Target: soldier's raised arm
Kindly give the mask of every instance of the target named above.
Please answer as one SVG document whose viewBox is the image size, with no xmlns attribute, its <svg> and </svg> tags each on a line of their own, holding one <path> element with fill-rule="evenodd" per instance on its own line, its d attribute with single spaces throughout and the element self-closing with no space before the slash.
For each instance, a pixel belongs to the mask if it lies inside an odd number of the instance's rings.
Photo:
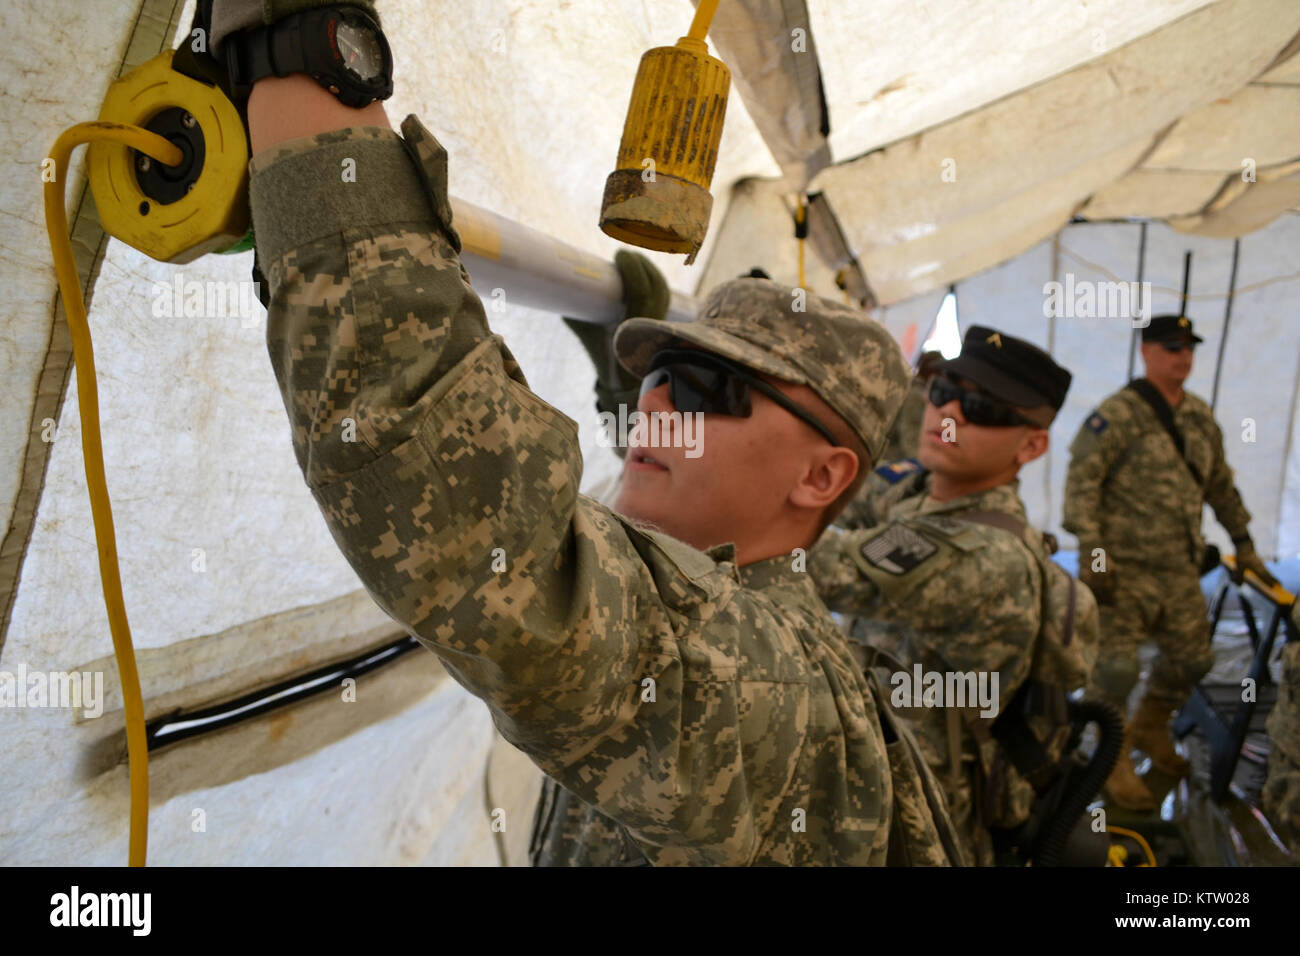
<svg viewBox="0 0 1300 956">
<path fill-rule="evenodd" d="M 575 423 L 534 396 L 501 339 L 489 331 L 480 301 L 461 266 L 447 196 L 445 151 L 412 117 L 396 132 L 373 126 L 338 129 L 280 143 L 254 156 L 250 186 L 259 255 L 270 286 L 268 345 L 289 417 L 298 462 L 341 550 L 381 607 L 438 654 L 456 679 L 486 700 L 505 736 L 576 793 L 665 842 L 678 830 L 703 843 L 713 815 L 702 803 L 714 795 L 699 784 L 730 761 L 740 766 L 739 746 L 679 751 L 683 670 L 674 632 L 675 617 L 703 604 L 712 614 L 725 604 L 730 583 L 683 557 L 683 568 L 655 537 L 636 532 L 578 493 L 581 465 Z M 331 115 L 338 104 L 308 79 L 282 92 L 302 116 L 306 98 Z M 645 776 L 644 788 L 599 787 L 593 768 L 625 774 L 636 763 Z M 734 840 L 753 837 L 744 793 L 727 806 Z M 267 103 L 260 83 L 249 108 L 256 143 L 260 108 L 283 114 L 284 104 Z M 715 712 L 693 714 L 698 724 L 737 719 L 720 697 Z M 644 678 L 654 679 L 656 705 L 647 712 L 636 705 Z M 344 181 L 339 172 L 347 159 L 355 161 L 356 182 Z M 798 734 L 778 721 L 773 733 Z"/>
<path fill-rule="evenodd" d="M 711 557 L 666 535 L 641 528 L 577 492 L 582 468 L 575 423 L 534 395 L 500 337 L 493 335 L 463 267 L 448 201 L 446 153 L 413 116 L 397 132 L 375 125 L 303 130 L 303 117 L 349 122 L 309 79 L 290 87 L 257 85 L 248 111 L 256 145 L 250 188 L 259 254 L 269 285 L 268 343 L 303 473 L 339 547 L 379 606 L 439 656 L 455 679 L 486 702 L 501 733 L 569 791 L 620 823 L 664 862 L 883 862 L 891 804 L 888 764 L 870 690 L 810 592 L 804 600 L 797 577 L 777 596 L 743 585 L 736 561 Z M 903 360 L 883 329 L 869 327 L 880 369 L 861 377 L 876 390 L 855 405 L 879 431 L 902 395 Z M 815 457 L 842 476 L 807 495 L 817 516 L 851 480 L 846 451 L 773 403 L 766 414 L 787 416 Z M 265 124 L 288 113 L 299 137 L 281 142 Z M 792 807 L 808 813 L 807 831 L 790 831 Z M 648 459 L 634 463 L 642 476 L 667 471 Z M 773 574 L 789 563 L 786 550 L 767 561 Z M 783 289 L 763 287 L 769 297 L 789 301 Z"/>
</svg>

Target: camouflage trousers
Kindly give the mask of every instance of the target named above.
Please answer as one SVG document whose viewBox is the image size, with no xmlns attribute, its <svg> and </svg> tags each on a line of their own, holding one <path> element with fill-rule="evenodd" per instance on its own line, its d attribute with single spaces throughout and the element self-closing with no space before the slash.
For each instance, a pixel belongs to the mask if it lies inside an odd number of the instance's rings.
<svg viewBox="0 0 1300 956">
<path fill-rule="evenodd" d="M 1159 649 L 1148 683 L 1147 695 L 1169 703 L 1171 708 L 1181 705 L 1214 662 L 1207 611 L 1196 568 L 1190 564 L 1181 568 L 1135 569 L 1112 566 L 1109 573 L 1117 575 L 1115 593 L 1111 605 L 1100 605 L 1101 642 L 1090 690 L 1110 701 L 1123 713 L 1127 713 L 1127 699 L 1139 680 L 1139 645 L 1152 640 Z"/>
<path fill-rule="evenodd" d="M 1261 795 L 1263 809 L 1274 829 L 1293 855 L 1300 858 L 1300 767 L 1276 746 L 1270 751 L 1266 781 Z"/>
</svg>

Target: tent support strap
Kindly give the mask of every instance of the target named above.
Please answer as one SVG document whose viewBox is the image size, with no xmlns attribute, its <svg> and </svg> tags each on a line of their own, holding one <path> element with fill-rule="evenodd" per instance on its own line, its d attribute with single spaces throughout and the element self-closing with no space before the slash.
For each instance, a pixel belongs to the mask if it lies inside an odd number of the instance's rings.
<svg viewBox="0 0 1300 956">
<path fill-rule="evenodd" d="M 1228 337 L 1238 271 L 1240 244 L 1240 237 L 1234 240 L 1228 293 L 1226 298 L 1223 328 L 1219 343 L 1212 389 L 1211 410 L 1216 410 L 1223 362 Z M 1184 292 L 1184 303 L 1186 299 L 1186 292 Z"/>
</svg>

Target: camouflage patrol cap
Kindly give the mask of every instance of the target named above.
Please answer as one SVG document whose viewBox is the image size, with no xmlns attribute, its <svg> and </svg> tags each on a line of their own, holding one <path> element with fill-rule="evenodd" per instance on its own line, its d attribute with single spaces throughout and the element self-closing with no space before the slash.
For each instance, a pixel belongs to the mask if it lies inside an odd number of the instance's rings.
<svg viewBox="0 0 1300 956">
<path fill-rule="evenodd" d="M 808 386 L 834 410 L 857 435 L 875 462 L 883 448 L 886 433 L 901 406 L 912 375 L 899 347 L 882 325 L 860 312 L 807 292 L 803 310 L 795 311 L 798 300 L 790 287 L 767 279 L 746 277 L 723 282 L 710 292 L 694 322 L 669 323 L 646 318 L 631 318 L 620 325 L 615 337 L 615 353 L 632 374 L 644 375 L 654 355 L 663 349 L 686 345 L 701 348 L 786 382 Z"/>
<path fill-rule="evenodd" d="M 1178 342 L 1203 343 L 1203 339 L 1195 334 L 1191 320 L 1185 316 L 1169 314 L 1152 317 L 1149 323 L 1142 331 L 1142 343 L 1153 342 L 1159 343 Z"/>
</svg>

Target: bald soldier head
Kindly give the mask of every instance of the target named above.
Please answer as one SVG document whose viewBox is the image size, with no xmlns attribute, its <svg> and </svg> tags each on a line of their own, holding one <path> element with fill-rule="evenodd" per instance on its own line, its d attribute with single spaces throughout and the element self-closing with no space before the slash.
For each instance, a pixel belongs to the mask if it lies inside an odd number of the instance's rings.
<svg viewBox="0 0 1300 956">
<path fill-rule="evenodd" d="M 883 447 L 885 433 L 901 403 L 911 376 L 899 348 L 882 326 L 857 311 L 809 294 L 803 302 L 787 287 L 762 278 L 741 278 L 719 285 L 707 298 L 695 322 L 670 324 L 648 319 L 630 319 L 620 327 L 614 345 L 622 365 L 643 378 L 638 410 L 644 413 L 703 413 L 699 455 L 690 456 L 680 442 L 628 448 L 616 511 L 652 525 L 699 549 L 734 542 L 741 566 L 810 546 L 828 522 L 852 499 Z"/>
</svg>

